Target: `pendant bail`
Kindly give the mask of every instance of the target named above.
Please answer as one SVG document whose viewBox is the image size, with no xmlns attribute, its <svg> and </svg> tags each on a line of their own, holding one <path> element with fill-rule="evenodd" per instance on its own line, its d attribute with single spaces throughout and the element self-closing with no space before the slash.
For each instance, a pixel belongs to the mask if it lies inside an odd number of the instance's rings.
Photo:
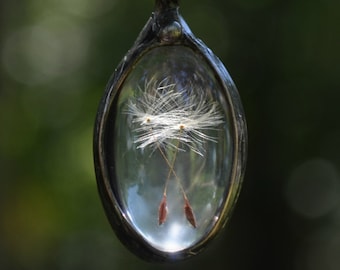
<svg viewBox="0 0 340 270">
<path fill-rule="evenodd" d="M 162 11 L 171 9 L 176 8 L 178 8 L 179 4 L 179 1 L 177 0 L 156 0 L 155 3 L 155 11 L 161 12 Z"/>
<path fill-rule="evenodd" d="M 181 37 L 182 33 L 182 27 L 180 23 L 179 13 L 178 11 L 179 7 L 178 4 L 178 0 L 156 0 L 155 6 L 154 19 L 153 30 L 157 35 L 161 43 L 173 43 L 177 41 Z"/>
</svg>

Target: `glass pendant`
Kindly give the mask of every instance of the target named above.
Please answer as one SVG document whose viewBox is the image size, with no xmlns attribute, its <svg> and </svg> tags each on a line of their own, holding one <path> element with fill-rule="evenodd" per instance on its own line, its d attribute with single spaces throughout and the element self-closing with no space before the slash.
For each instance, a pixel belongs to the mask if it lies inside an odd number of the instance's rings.
<svg viewBox="0 0 340 270">
<path fill-rule="evenodd" d="M 185 22 L 178 12 L 178 1 L 160 0 L 156 2 L 155 11 L 140 34 L 132 48 L 123 59 L 110 80 L 99 107 L 94 134 L 94 157 L 98 189 L 108 218 L 119 239 L 133 252 L 144 259 L 154 261 L 168 261 L 184 259 L 196 254 L 203 250 L 222 228 L 229 217 L 239 193 L 245 167 L 247 139 L 245 118 L 237 89 L 222 63 L 199 39 L 195 38 Z"/>
</svg>

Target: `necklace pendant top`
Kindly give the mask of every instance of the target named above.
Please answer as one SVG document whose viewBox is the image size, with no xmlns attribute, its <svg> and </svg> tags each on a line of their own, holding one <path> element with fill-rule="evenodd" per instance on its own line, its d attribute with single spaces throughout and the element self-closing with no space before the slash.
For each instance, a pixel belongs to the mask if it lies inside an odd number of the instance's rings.
<svg viewBox="0 0 340 270">
<path fill-rule="evenodd" d="M 94 136 L 94 157 L 98 188 L 106 214 L 119 239 L 133 252 L 144 259 L 154 261 L 168 261 L 184 259 L 200 252 L 216 235 L 224 225 L 232 210 L 238 196 L 245 168 L 247 138 L 245 118 L 237 89 L 222 63 L 201 41 L 194 37 L 184 20 L 179 14 L 177 1 L 164 0 L 156 2 L 156 9 L 137 39 L 134 45 L 121 62 L 109 82 L 98 110 Z"/>
</svg>

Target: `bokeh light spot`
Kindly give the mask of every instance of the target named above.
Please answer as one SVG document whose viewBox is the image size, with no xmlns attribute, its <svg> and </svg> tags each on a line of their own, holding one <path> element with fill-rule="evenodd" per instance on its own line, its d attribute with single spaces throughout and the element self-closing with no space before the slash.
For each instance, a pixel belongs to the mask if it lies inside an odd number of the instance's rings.
<svg viewBox="0 0 340 270">
<path fill-rule="evenodd" d="M 85 31 L 68 20 L 62 17 L 54 17 L 40 22 L 34 25 L 28 26 L 13 32 L 6 38 L 2 52 L 2 63 L 5 69 L 12 78 L 22 83 L 29 85 L 34 85 L 47 82 L 53 79 L 64 76 L 78 69 L 84 62 L 86 58 L 89 41 Z"/>
<path fill-rule="evenodd" d="M 56 1 L 58 5 L 58 6 L 65 10 L 65 11 L 74 15 L 86 18 L 94 18 L 104 14 L 110 11 L 115 5 L 117 1 L 118 0 L 95 0 L 97 1 L 89 0 L 58 0 Z"/>
<path fill-rule="evenodd" d="M 286 199 L 288 204 L 295 212 L 304 217 L 313 219 L 323 217 L 336 208 L 339 201 L 340 189 L 339 180 L 339 175 L 334 165 L 329 161 L 322 159 L 312 159 L 303 163 L 295 169 L 287 183 L 285 191 Z"/>
</svg>

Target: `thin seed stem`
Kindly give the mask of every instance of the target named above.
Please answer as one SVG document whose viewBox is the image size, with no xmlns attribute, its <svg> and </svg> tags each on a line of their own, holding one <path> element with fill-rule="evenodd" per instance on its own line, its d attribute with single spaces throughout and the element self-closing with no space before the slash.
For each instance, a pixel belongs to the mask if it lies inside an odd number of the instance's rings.
<svg viewBox="0 0 340 270">
<path fill-rule="evenodd" d="M 179 185 L 181 191 L 184 197 L 184 198 L 188 198 L 187 197 L 185 193 L 184 189 L 179 178 L 174 170 L 174 169 L 169 160 L 166 156 L 164 152 L 159 145 L 160 144 L 157 144 L 157 148 L 158 148 L 162 156 L 166 162 L 170 170 L 169 172 L 169 176 L 171 172 L 175 177 L 175 178 Z M 166 194 L 166 187 L 164 190 L 164 194 Z"/>
<path fill-rule="evenodd" d="M 183 196 L 184 202 L 184 212 L 187 219 L 191 225 L 195 228 L 197 227 L 195 216 L 192 208 L 187 197 L 183 187 L 179 178 L 174 170 L 174 166 L 175 162 L 177 156 L 179 143 L 179 139 L 176 146 L 176 150 L 171 164 L 169 160 L 159 145 L 158 143 L 157 146 L 162 156 L 166 162 L 169 168 L 169 172 L 165 183 L 163 194 L 163 198 L 160 205 L 159 216 L 159 223 L 160 225 L 164 223 L 165 221 L 167 212 L 166 211 L 166 200 L 167 186 L 172 172 L 175 177 L 177 181 Z"/>
<path fill-rule="evenodd" d="M 179 139 L 177 142 L 174 155 L 170 169 L 168 173 L 168 174 L 164 187 L 164 194 L 166 194 L 168 183 L 172 172 L 174 172 L 174 169 L 175 161 L 177 157 L 179 143 Z M 182 192 L 183 194 L 184 192 L 183 187 L 180 185 Z M 179 179 L 176 181 L 180 182 Z"/>
</svg>

